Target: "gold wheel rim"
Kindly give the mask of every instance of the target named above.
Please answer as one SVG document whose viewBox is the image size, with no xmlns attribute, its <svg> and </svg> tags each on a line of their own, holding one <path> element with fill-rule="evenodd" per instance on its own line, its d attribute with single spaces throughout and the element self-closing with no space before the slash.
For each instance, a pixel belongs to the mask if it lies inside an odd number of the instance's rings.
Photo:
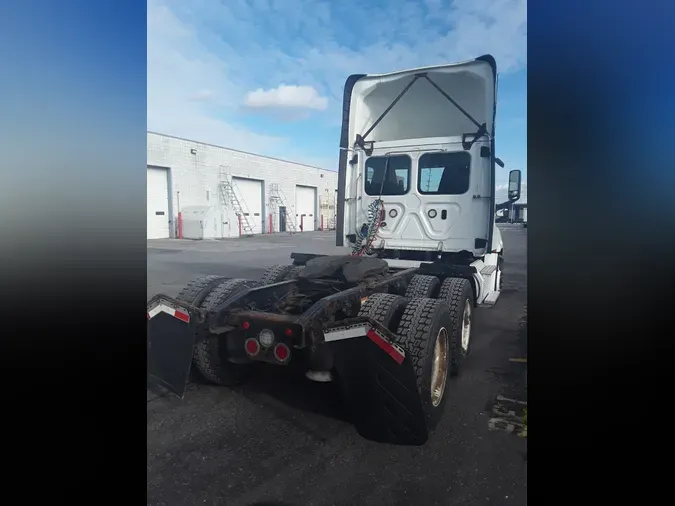
<svg viewBox="0 0 675 506">
<path fill-rule="evenodd" d="M 443 397 L 446 384 L 448 369 L 448 346 L 449 340 L 447 331 L 444 327 L 439 330 L 435 344 L 432 367 L 431 390 L 431 400 L 434 407 L 439 405 Z"/>
</svg>

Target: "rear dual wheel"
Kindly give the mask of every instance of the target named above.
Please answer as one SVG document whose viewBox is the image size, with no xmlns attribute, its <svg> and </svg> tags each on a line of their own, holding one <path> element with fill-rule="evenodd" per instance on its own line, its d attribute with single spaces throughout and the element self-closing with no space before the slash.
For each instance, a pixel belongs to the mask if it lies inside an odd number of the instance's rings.
<svg viewBox="0 0 675 506">
<path fill-rule="evenodd" d="M 428 275 L 413 275 L 406 289 L 406 297 L 413 298 L 422 298 L 437 299 L 443 301 L 449 306 L 453 324 L 450 328 L 449 334 L 451 349 L 450 353 L 451 367 L 450 373 L 454 376 L 458 374 L 463 360 L 470 354 L 473 313 L 473 290 L 469 280 L 462 278 L 446 278 L 442 284 L 437 277 Z"/>
<path fill-rule="evenodd" d="M 383 293 L 377 293 L 368 297 L 361 307 L 358 316 L 371 318 L 399 336 L 398 344 L 404 347 L 411 359 L 416 376 L 417 387 L 421 396 L 428 429 L 433 429 L 440 419 L 446 397 L 445 393 L 450 367 L 450 333 L 452 329 L 451 315 L 448 307 L 440 301 L 429 298 L 417 298 L 409 299 L 398 295 Z"/>
<path fill-rule="evenodd" d="M 462 278 L 446 278 L 441 286 L 439 297 L 449 308 L 451 316 L 453 322 L 450 335 L 451 345 L 451 375 L 456 376 L 459 372 L 463 362 L 470 352 L 472 339 L 473 305 L 473 291 L 469 281 Z"/>
<path fill-rule="evenodd" d="M 216 337 L 209 334 L 208 329 L 200 328 L 198 332 L 197 339 L 193 352 L 193 379 L 204 379 L 212 383 L 225 386 L 237 385 L 243 380 L 248 369 L 248 364 L 236 364 L 228 361 L 225 343 L 225 335 Z M 200 277 L 192 281 L 180 291 L 176 298 L 207 311 L 215 308 L 234 295 L 256 284 L 252 281 L 241 279 L 233 279 L 220 276 L 211 275 Z M 196 377 L 194 374 L 196 368 Z"/>
<path fill-rule="evenodd" d="M 207 311 L 213 310 L 238 293 L 249 288 L 277 283 L 297 277 L 303 266 L 277 265 L 267 269 L 258 282 L 242 279 L 235 279 L 213 275 L 200 277 L 191 282 L 181 290 L 176 298 Z M 234 363 L 228 360 L 228 353 L 226 347 L 226 341 L 227 335 L 213 336 L 208 333 L 208 329 L 201 328 L 193 351 L 193 365 L 197 372 L 197 376 L 217 385 L 232 386 L 242 382 L 250 368 L 250 364 Z"/>
<path fill-rule="evenodd" d="M 440 300 L 425 298 L 414 298 L 409 301 L 404 310 L 397 328 L 397 333 L 400 339 L 399 343 L 403 346 L 411 357 L 417 380 L 417 385 L 429 430 L 433 430 L 437 425 L 442 415 L 447 397 L 447 388 L 451 365 L 451 334 L 453 326 L 452 316 L 449 307 Z"/>
<path fill-rule="evenodd" d="M 204 329 L 205 335 L 198 336 L 198 341 L 194 347 L 193 358 L 193 364 L 205 379 L 215 384 L 226 386 L 231 386 L 241 383 L 250 368 L 250 364 L 233 363 L 228 360 L 228 353 L 226 347 L 227 334 L 215 336 L 210 334 L 207 329 Z M 200 307 L 206 311 L 213 310 L 238 293 L 254 286 L 253 282 L 243 279 L 227 279 L 216 286 L 205 298 Z"/>
<path fill-rule="evenodd" d="M 417 275 L 413 277 L 406 293 L 419 293 L 427 295 L 415 296 L 409 300 L 401 314 L 395 330 L 400 339 L 400 343 L 410 355 L 416 375 L 418 390 L 420 394 L 428 428 L 432 430 L 436 427 L 442 415 L 447 397 L 449 378 L 458 374 L 464 359 L 470 353 L 473 315 L 473 291 L 469 281 L 461 278 L 448 278 L 442 283 L 434 276 Z"/>
</svg>

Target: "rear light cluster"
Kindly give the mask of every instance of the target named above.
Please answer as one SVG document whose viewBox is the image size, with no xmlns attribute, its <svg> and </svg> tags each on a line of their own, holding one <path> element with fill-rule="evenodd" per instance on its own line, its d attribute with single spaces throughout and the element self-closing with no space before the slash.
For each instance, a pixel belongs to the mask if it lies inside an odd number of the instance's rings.
<svg viewBox="0 0 675 506">
<path fill-rule="evenodd" d="M 245 351 L 249 356 L 254 357 L 258 355 L 263 348 L 268 349 L 273 346 L 273 356 L 278 362 L 285 363 L 290 359 L 291 351 L 289 347 L 283 343 L 275 343 L 275 336 L 272 330 L 267 329 L 263 329 L 256 338 L 251 337 L 245 340 Z M 285 336 L 290 337 L 294 334 L 292 328 L 287 328 L 284 332 Z M 243 322 L 240 327 L 244 330 L 250 329 L 250 322 Z"/>
<path fill-rule="evenodd" d="M 251 326 L 249 322 L 248 321 L 244 321 L 240 326 L 243 330 L 249 330 Z M 290 328 L 286 328 L 284 332 L 285 336 L 291 337 L 293 334 L 293 330 Z"/>
</svg>

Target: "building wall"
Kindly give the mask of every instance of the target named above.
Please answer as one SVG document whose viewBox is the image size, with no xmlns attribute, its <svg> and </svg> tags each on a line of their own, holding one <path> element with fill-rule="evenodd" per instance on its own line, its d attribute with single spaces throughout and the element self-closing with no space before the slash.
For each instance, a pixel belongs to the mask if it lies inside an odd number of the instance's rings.
<svg viewBox="0 0 675 506">
<path fill-rule="evenodd" d="M 521 221 L 526 220 L 527 205 L 526 203 L 524 204 L 515 204 L 514 207 L 514 216 L 512 217 L 513 221 Z"/>
<path fill-rule="evenodd" d="M 328 195 L 333 203 L 337 186 L 337 172 L 197 142 L 149 132 L 147 143 L 147 166 L 162 167 L 169 169 L 169 205 L 173 238 L 176 228 L 178 210 L 190 206 L 212 206 L 223 213 L 223 219 L 229 223 L 229 237 L 238 235 L 237 226 L 232 226 L 237 220 L 230 206 L 225 206 L 219 195 L 221 172 L 228 172 L 230 177 L 249 178 L 263 181 L 264 198 L 263 209 L 265 220 L 264 233 L 269 232 L 270 190 L 273 183 L 277 184 L 284 198 L 288 213 L 295 217 L 296 185 L 308 186 L 317 188 L 317 208 L 315 214 L 315 228 L 319 229 L 323 213 L 325 227 L 330 220 L 328 209 L 320 209 L 319 200 Z M 273 227 L 276 232 L 279 228 L 278 217 L 274 216 Z M 296 227 L 300 226 L 297 219 Z M 228 236 L 227 230 L 223 235 Z"/>
</svg>

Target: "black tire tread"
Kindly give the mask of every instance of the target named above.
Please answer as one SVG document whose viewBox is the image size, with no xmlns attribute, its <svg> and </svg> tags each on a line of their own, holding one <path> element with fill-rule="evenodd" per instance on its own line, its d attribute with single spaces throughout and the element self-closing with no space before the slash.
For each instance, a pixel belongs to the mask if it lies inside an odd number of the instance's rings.
<svg viewBox="0 0 675 506">
<path fill-rule="evenodd" d="M 202 302 L 217 285 L 231 278 L 217 275 L 204 275 L 196 278 L 189 282 L 177 295 L 176 299 L 195 306 L 200 306 Z M 196 367 L 193 359 L 193 363 L 190 372 L 190 378 L 194 381 L 199 382 L 203 382 L 204 378 Z M 199 329 L 198 332 L 203 332 L 203 329 Z"/>
<path fill-rule="evenodd" d="M 263 274 L 260 278 L 258 282 L 258 286 L 263 286 L 278 283 L 285 280 L 285 278 L 288 273 L 293 267 L 293 265 L 275 265 L 268 268 Z"/>
<path fill-rule="evenodd" d="M 226 386 L 239 383 L 246 364 L 236 364 L 225 361 L 220 353 L 219 340 L 201 339 L 195 346 L 193 354 L 193 363 L 204 378 L 215 384 Z M 247 279 L 226 279 L 215 287 L 203 301 L 201 308 L 208 311 L 214 309 L 236 293 L 249 287 L 254 284 Z"/>
<path fill-rule="evenodd" d="M 304 268 L 304 266 L 297 266 L 293 265 L 287 272 L 285 276 L 284 275 L 284 280 L 292 280 L 297 278 L 300 273 Z"/>
<path fill-rule="evenodd" d="M 398 323 L 398 319 L 402 314 L 404 306 L 408 303 L 408 299 L 399 295 L 386 293 L 376 293 L 372 295 L 362 304 L 358 314 L 359 317 L 369 317 L 380 323 L 389 330 L 395 330 L 394 328 Z"/>
<path fill-rule="evenodd" d="M 468 290 L 471 295 L 472 293 L 471 283 L 466 279 L 462 278 L 446 278 L 441 286 L 439 295 L 439 299 L 443 300 L 449 306 L 453 325 L 452 332 L 450 336 L 451 346 L 451 375 L 456 376 L 459 372 L 462 360 L 468 353 L 465 354 L 461 347 L 461 333 L 463 322 L 463 302 Z M 472 336 L 469 341 L 469 351 L 470 348 Z M 473 303 L 473 296 L 470 301 Z"/>
<path fill-rule="evenodd" d="M 400 339 L 399 343 L 406 349 L 410 356 L 416 373 L 418 390 L 422 393 L 424 376 L 423 369 L 425 358 L 433 351 L 430 346 L 430 333 L 437 312 L 444 310 L 442 301 L 429 298 L 412 298 L 405 307 L 397 332 Z"/>
<path fill-rule="evenodd" d="M 438 292 L 441 282 L 436 276 L 415 274 L 406 288 L 405 297 L 410 298 L 434 298 Z"/>
<path fill-rule="evenodd" d="M 206 276 L 201 276 L 191 281 L 180 291 L 176 297 L 176 299 L 194 305 L 195 303 L 199 304 L 201 301 L 197 300 L 204 291 L 211 285 L 215 287 L 218 281 L 224 281 L 231 278 L 215 275 L 204 275 Z"/>
</svg>

